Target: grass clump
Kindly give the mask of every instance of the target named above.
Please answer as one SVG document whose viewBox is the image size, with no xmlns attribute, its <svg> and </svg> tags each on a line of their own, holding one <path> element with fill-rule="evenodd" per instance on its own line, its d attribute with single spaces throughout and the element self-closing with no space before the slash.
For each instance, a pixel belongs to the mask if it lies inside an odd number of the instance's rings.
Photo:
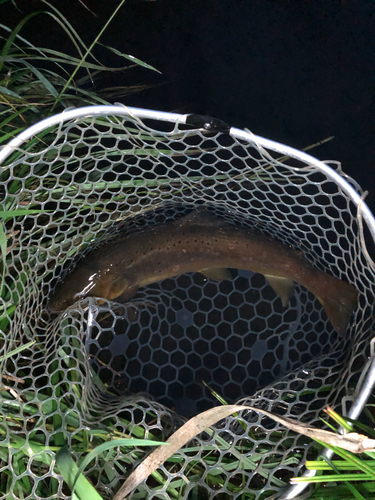
<svg viewBox="0 0 375 500">
<path fill-rule="evenodd" d="M 80 36 L 65 17 L 52 5 L 42 0 L 49 10 L 31 13 L 20 22 L 13 30 L 0 23 L 0 42 L 2 46 L 0 54 L 0 144 L 4 144 L 31 125 L 66 108 L 98 104 L 110 104 L 113 100 L 122 98 L 130 94 L 145 89 L 145 85 L 99 89 L 95 84 L 103 72 L 121 72 L 137 65 L 156 71 L 153 67 L 134 57 L 107 46 L 107 49 L 122 59 L 132 63 L 116 68 L 111 68 L 104 65 L 94 56 L 93 49 L 113 18 L 125 2 L 122 0 L 106 24 L 88 48 Z M 36 16 L 46 16 L 60 28 L 70 40 L 76 51 L 76 56 L 45 47 L 38 47 L 20 35 L 22 28 Z"/>
</svg>

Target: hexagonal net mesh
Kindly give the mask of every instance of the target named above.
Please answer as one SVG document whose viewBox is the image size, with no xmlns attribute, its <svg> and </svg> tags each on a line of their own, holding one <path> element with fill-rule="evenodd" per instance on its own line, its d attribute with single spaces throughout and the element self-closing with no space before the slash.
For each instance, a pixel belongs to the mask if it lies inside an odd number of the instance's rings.
<svg viewBox="0 0 375 500">
<path fill-rule="evenodd" d="M 202 124 L 198 128 L 186 124 L 186 116 L 155 114 L 113 106 L 70 111 L 30 132 L 26 143 L 21 139 L 2 152 L 1 197 L 3 210 L 37 209 L 35 214 L 16 213 L 3 219 L 8 244 L 1 301 L 1 355 L 34 340 L 34 344 L 4 360 L 1 370 L 3 390 L 0 394 L 3 417 L 0 423 L 2 498 L 69 498 L 56 467 L 54 451 L 67 442 L 79 460 L 83 456 L 85 443 L 97 444 L 103 436 L 120 434 L 165 440 L 186 418 L 218 404 L 209 387 L 231 403 L 238 401 L 319 426 L 319 414 L 326 405 L 339 406 L 344 396 L 349 401 L 366 361 L 369 339 L 374 329 L 374 269 L 360 237 L 356 205 L 347 190 L 360 189 L 351 179 L 342 180 L 348 189 L 336 182 L 337 172 L 268 150 L 251 133 Z M 202 206 L 237 226 L 254 229 L 301 251 L 315 267 L 354 285 L 361 295 L 345 339 L 338 336 L 315 297 L 299 284 L 286 308 L 262 275 L 233 269 L 231 280 L 213 281 L 198 273 L 183 274 L 140 288 L 135 297 L 125 304 L 91 298 L 77 302 L 60 315 L 46 313 L 46 301 L 59 282 L 87 252 L 121 235 L 174 220 Z M 241 418 L 229 417 L 191 442 L 132 493 L 131 498 L 244 498 L 260 499 L 284 491 L 290 477 L 298 475 L 308 454 L 317 454 L 310 441 L 251 411 Z M 84 472 L 104 498 L 111 498 L 128 472 L 141 462 L 149 448 L 120 448 L 111 454 L 97 457 Z M 25 494 L 25 481 L 31 489 Z"/>
</svg>

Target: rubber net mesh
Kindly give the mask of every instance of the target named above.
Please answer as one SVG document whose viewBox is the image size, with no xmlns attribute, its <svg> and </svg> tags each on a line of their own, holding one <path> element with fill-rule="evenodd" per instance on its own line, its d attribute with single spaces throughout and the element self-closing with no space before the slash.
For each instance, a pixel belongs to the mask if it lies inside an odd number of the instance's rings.
<svg viewBox="0 0 375 500">
<path fill-rule="evenodd" d="M 1 356 L 33 340 L 32 346 L 2 361 L 1 372 L 0 470 L 2 489 L 12 493 L 1 498 L 23 498 L 26 481 L 33 493 L 26 498 L 69 498 L 70 494 L 55 467 L 55 451 L 64 444 L 70 445 L 78 462 L 88 449 L 116 434 L 164 440 L 188 418 L 219 403 L 204 382 L 232 404 L 237 401 L 320 426 L 319 415 L 327 404 L 340 409 L 343 396 L 349 401 L 367 359 L 369 340 L 373 331 L 374 272 L 360 244 L 356 207 L 334 182 L 312 167 L 265 150 L 252 141 L 239 140 L 226 133 L 117 116 L 73 119 L 44 131 L 8 156 L 1 169 L 1 197 L 3 210 L 36 209 L 39 213 L 4 218 L 7 247 L 4 286 L 1 297 Z M 359 305 L 344 340 L 336 334 L 315 297 L 300 286 L 286 309 L 261 274 L 233 270 L 233 280 L 212 281 L 195 272 L 143 287 L 129 304 L 99 303 L 93 298 L 81 301 L 60 315 L 49 316 L 44 306 L 58 282 L 85 253 L 117 235 L 178 218 L 202 204 L 233 224 L 254 228 L 302 251 L 315 266 L 355 285 L 360 293 Z M 223 421 L 191 442 L 132 493 L 131 498 L 178 498 L 221 499 L 242 498 L 259 499 L 283 492 L 290 478 L 299 474 L 306 458 L 317 456 L 310 440 L 287 430 L 253 411 Z M 84 472 L 104 498 L 111 498 L 128 474 L 149 453 L 150 448 L 119 448 L 95 458 Z"/>
</svg>

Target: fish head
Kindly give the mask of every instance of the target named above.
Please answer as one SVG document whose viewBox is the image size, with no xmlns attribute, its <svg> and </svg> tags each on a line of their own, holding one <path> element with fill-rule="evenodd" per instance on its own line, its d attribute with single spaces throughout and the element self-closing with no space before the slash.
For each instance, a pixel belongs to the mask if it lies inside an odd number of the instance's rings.
<svg viewBox="0 0 375 500">
<path fill-rule="evenodd" d="M 88 297 L 98 297 L 110 300 L 118 297 L 129 285 L 128 280 L 119 273 L 114 273 L 109 269 L 94 269 L 80 265 L 72 273 L 67 276 L 66 280 L 61 283 L 52 294 L 48 302 L 47 309 L 53 313 L 61 313 L 78 301 Z"/>
<path fill-rule="evenodd" d="M 50 297 L 48 302 L 47 309 L 53 313 L 58 313 L 62 312 L 79 300 L 86 297 L 95 286 L 96 278 L 96 272 L 84 267 L 78 266 L 68 275 L 64 281 L 58 284 L 55 290 Z"/>
<path fill-rule="evenodd" d="M 61 290 L 58 290 L 58 293 L 53 293 L 48 301 L 47 308 L 49 312 L 54 313 L 60 313 L 64 311 L 69 307 L 77 301 L 70 295 L 66 295 L 65 293 L 61 293 Z"/>
</svg>

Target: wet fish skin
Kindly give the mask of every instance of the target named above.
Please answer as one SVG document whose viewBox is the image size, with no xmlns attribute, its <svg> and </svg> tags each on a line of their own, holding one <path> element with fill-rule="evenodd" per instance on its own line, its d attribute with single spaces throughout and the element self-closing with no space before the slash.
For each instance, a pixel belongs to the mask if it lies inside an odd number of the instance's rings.
<svg viewBox="0 0 375 500">
<path fill-rule="evenodd" d="M 276 293 L 280 296 L 285 307 L 294 293 L 294 282 L 298 283 L 310 291 L 317 297 L 336 331 L 344 337 L 352 312 L 357 307 L 358 291 L 351 285 L 317 269 L 304 257 L 303 253 L 265 235 L 233 225 L 205 210 L 196 210 L 190 214 L 173 222 L 151 227 L 127 235 L 94 251 L 83 259 L 51 296 L 48 307 L 51 312 L 62 312 L 78 300 L 90 296 L 123 302 L 130 300 L 136 293 L 139 288 L 161 280 L 189 272 L 200 272 L 213 279 L 229 279 L 228 268 L 248 270 L 264 275 Z"/>
</svg>

